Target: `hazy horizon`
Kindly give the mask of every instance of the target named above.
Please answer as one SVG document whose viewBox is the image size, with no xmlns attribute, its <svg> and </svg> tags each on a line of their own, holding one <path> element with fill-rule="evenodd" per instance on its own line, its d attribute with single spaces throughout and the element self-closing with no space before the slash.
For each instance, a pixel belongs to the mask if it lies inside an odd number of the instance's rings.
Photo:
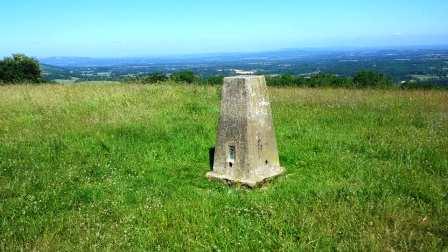
<svg viewBox="0 0 448 252">
<path fill-rule="evenodd" d="M 103 58 L 126 57 L 153 57 L 221 53 L 237 53 L 271 51 L 307 48 L 380 48 L 419 46 L 441 46 L 448 45 L 448 22 L 445 17 L 448 12 L 448 2 L 439 0 L 415 1 L 411 3 L 401 0 L 392 2 L 383 0 L 373 2 L 364 0 L 359 1 L 351 0 L 340 2 L 332 2 L 321 0 L 311 2 L 260 0 L 214 2 L 202 0 L 187 0 L 179 3 L 173 0 L 161 2 L 135 1 L 95 1 L 81 0 L 74 2 L 64 2 L 53 0 L 29 1 L 4 2 L 0 11 L 0 29 L 4 32 L 0 41 L 0 56 L 5 56 L 15 53 L 24 53 L 38 58 L 53 57 L 82 57 Z"/>
<path fill-rule="evenodd" d="M 333 51 L 338 52 L 348 51 L 379 50 L 419 50 L 432 49 L 437 50 L 441 49 L 445 50 L 448 49 L 448 43 L 443 43 L 439 44 L 422 44 L 399 46 L 388 45 L 380 46 L 362 46 L 354 47 L 356 46 L 348 47 L 327 47 L 323 46 L 319 47 L 308 47 L 286 48 L 278 48 L 262 50 L 227 51 L 203 52 L 181 53 L 144 55 L 114 56 L 115 55 L 105 56 L 77 55 L 62 55 L 38 56 L 30 55 L 34 57 L 42 59 L 57 58 L 81 58 L 102 59 L 106 59 L 147 58 L 177 58 L 200 57 L 204 56 L 204 57 L 216 55 L 217 56 L 222 56 L 235 54 L 239 54 L 243 55 L 248 54 L 267 53 L 271 52 L 272 53 L 292 51 L 317 52 L 329 52 Z M 5 56 L 10 56 L 11 55 L 3 55 Z"/>
</svg>

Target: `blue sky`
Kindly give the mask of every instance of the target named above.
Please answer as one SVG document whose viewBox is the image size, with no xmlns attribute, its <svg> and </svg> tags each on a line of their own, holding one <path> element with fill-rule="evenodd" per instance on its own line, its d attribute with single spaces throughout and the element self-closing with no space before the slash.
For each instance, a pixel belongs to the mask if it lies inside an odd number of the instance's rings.
<svg viewBox="0 0 448 252">
<path fill-rule="evenodd" d="M 4 0 L 0 5 L 0 56 L 20 52 L 39 57 L 62 56 L 120 57 L 129 56 L 146 56 L 199 53 L 273 50 L 285 48 L 324 47 L 371 47 L 448 44 L 448 0 L 314 0 L 310 1 L 292 0 L 167 0 L 160 1 L 144 0 L 72 0 L 20 0 L 10 1 Z"/>
</svg>

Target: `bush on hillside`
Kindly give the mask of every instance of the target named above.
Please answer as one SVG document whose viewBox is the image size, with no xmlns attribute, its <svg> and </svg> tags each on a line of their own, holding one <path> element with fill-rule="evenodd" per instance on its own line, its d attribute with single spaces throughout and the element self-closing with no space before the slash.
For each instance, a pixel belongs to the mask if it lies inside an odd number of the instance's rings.
<svg viewBox="0 0 448 252">
<path fill-rule="evenodd" d="M 163 82 L 168 80 L 168 78 L 164 73 L 156 72 L 158 73 L 153 73 L 149 75 L 143 77 L 142 80 L 143 83 L 156 83 Z"/>
<path fill-rule="evenodd" d="M 177 72 L 171 75 L 171 79 L 176 82 L 184 82 L 190 84 L 194 82 L 199 79 L 193 72 L 194 71 L 179 71 L 181 72 Z"/>
<path fill-rule="evenodd" d="M 267 85 L 272 86 L 301 86 L 305 85 L 305 79 L 302 77 L 294 76 L 290 74 L 281 74 L 283 75 L 271 76 L 267 76 L 266 79 Z"/>
<path fill-rule="evenodd" d="M 384 74 L 372 71 L 361 71 L 356 74 L 353 79 L 353 83 L 355 87 L 359 87 L 363 88 L 368 87 L 388 87 L 393 85 L 393 81 L 389 78 L 384 75 Z"/>
<path fill-rule="evenodd" d="M 316 74 L 307 79 L 305 79 L 306 86 L 313 87 L 349 87 L 353 86 L 353 83 L 352 78 L 346 77 L 342 77 L 337 75 L 331 74 Z"/>
<path fill-rule="evenodd" d="M 7 83 L 38 83 L 42 82 L 42 75 L 39 63 L 37 60 L 22 54 L 14 54 L 10 57 L 6 57 L 2 60 L 0 60 L 0 82 Z"/>
</svg>

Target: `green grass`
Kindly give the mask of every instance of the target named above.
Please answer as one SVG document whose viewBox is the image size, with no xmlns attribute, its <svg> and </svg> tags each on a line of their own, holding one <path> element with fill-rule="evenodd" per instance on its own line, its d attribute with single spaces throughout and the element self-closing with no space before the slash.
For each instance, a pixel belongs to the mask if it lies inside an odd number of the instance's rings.
<svg viewBox="0 0 448 252">
<path fill-rule="evenodd" d="M 118 85 L 30 86 L 3 86 L 0 91 L 0 250 L 81 250 L 102 249 L 117 250 L 156 249 L 189 250 L 334 250 L 448 250 L 448 91 L 419 91 L 271 88 L 270 93 L 281 163 L 287 170 L 287 174 L 255 190 L 230 186 L 204 178 L 209 169 L 208 150 L 214 145 L 219 111 L 219 87 L 168 85 Z"/>
</svg>

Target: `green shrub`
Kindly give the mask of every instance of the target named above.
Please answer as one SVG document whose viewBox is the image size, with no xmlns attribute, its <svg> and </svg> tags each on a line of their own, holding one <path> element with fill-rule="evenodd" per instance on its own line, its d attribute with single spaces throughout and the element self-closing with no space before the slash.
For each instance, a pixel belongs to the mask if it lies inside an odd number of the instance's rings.
<svg viewBox="0 0 448 252">
<path fill-rule="evenodd" d="M 168 80 L 168 78 L 164 73 L 156 72 L 158 73 L 153 73 L 144 77 L 142 80 L 143 83 L 155 83 L 162 82 Z"/>
<path fill-rule="evenodd" d="M 42 76 L 40 66 L 37 60 L 22 54 L 13 54 L 12 57 L 6 57 L 0 61 L 0 81 L 4 83 L 38 83 L 42 82 Z"/>
<path fill-rule="evenodd" d="M 190 84 L 198 80 L 198 77 L 192 72 L 194 71 L 179 71 L 181 72 L 177 72 L 171 75 L 171 79 L 176 82 L 185 82 Z"/>
<path fill-rule="evenodd" d="M 361 71 L 356 74 L 353 79 L 354 86 L 363 88 L 364 87 L 388 87 L 393 86 L 393 81 L 389 78 L 383 74 L 373 71 Z"/>
</svg>

